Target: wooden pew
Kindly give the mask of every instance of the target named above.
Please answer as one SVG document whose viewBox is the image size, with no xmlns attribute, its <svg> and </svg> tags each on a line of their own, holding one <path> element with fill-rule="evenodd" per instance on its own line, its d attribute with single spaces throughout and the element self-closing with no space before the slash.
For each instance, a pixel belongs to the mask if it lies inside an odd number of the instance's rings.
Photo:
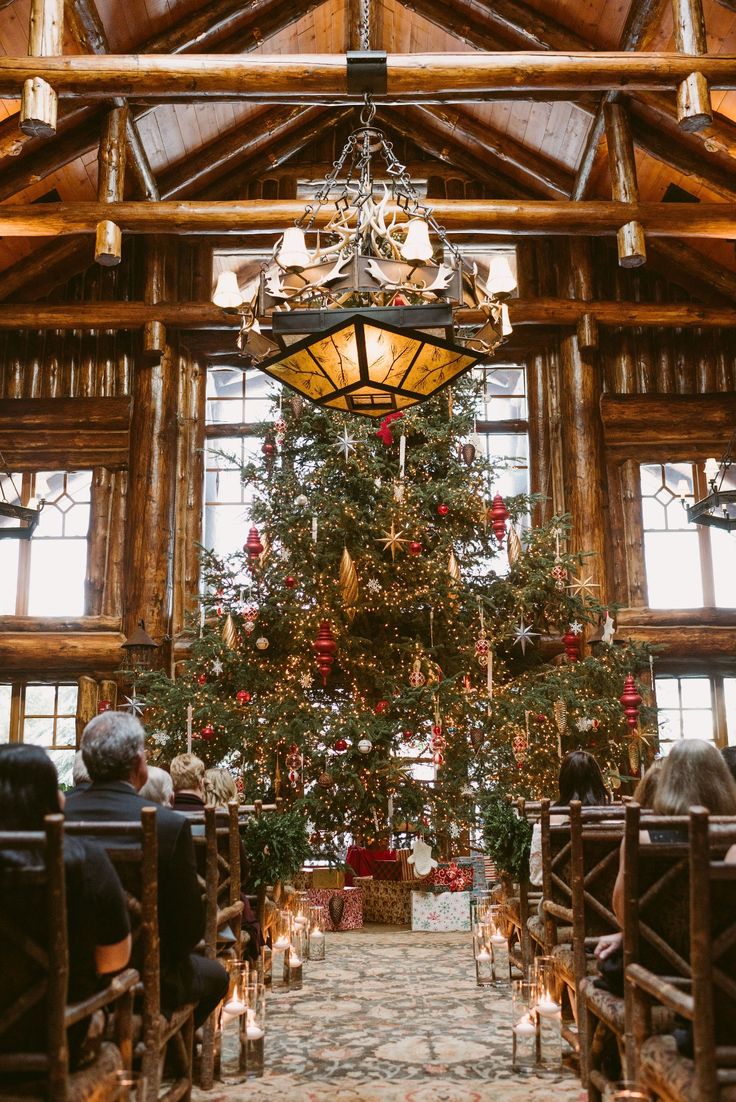
<svg viewBox="0 0 736 1102">
<path fill-rule="evenodd" d="M 24 852 L 36 858 L 20 869 L 0 864 L 0 1084 L 0 1097 L 69 1102 L 94 1095 L 96 1102 L 114 1102 L 118 1096 L 118 1073 L 132 1064 L 132 1006 L 134 989 L 139 980 L 138 972 L 129 968 L 119 973 L 101 990 L 78 1004 L 68 1004 L 69 961 L 64 853 L 64 818 L 59 814 L 45 817 L 45 832 L 0 832 L 0 852 Z M 115 1044 L 103 1042 L 92 1064 L 79 1071 L 69 1071 L 68 1030 L 104 1009 L 114 1012 Z M 13 1030 L 28 1012 L 34 1013 L 36 1047 L 14 1051 Z M 43 918 L 41 937 L 29 926 L 28 907 Z M 11 894 L 26 901 L 18 917 L 10 903 Z M 15 1086 L 11 1080 L 14 1073 L 23 1075 L 24 1083 Z"/>
</svg>

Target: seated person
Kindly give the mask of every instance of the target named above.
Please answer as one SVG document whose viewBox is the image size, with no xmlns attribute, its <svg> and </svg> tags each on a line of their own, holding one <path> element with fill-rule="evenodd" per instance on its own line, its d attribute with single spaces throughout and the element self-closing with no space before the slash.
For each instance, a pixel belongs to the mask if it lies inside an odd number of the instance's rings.
<svg viewBox="0 0 736 1102">
<path fill-rule="evenodd" d="M 172 808 L 174 799 L 174 791 L 170 775 L 165 769 L 148 765 L 148 779 L 139 792 L 140 796 L 164 807 Z"/>
<path fill-rule="evenodd" d="M 705 806 L 712 815 L 736 815 L 736 785 L 720 752 L 711 744 L 699 739 L 684 739 L 674 745 L 657 770 L 653 804 L 654 814 L 665 816 L 686 816 L 692 806 Z M 619 924 L 623 925 L 624 907 L 624 867 L 622 842 L 618 874 L 613 893 L 613 909 Z M 594 954 L 602 961 L 619 950 L 622 942 L 622 933 L 616 933 L 600 938 Z M 673 834 L 678 841 L 682 839 L 682 833 L 661 830 L 653 831 L 641 830 L 639 838 L 642 843 L 671 841 Z M 635 796 L 645 791 L 643 787 L 652 766 L 640 783 Z"/>
<path fill-rule="evenodd" d="M 67 1003 L 78 1003 L 105 986 L 105 977 L 125 967 L 130 957 L 131 941 L 127 904 L 121 884 L 105 851 L 94 843 L 80 838 L 64 837 L 69 974 Z M 60 813 L 65 797 L 59 792 L 56 767 L 41 746 L 17 744 L 0 745 L 0 831 L 43 831 L 45 815 Z M 13 873 L 35 861 L 30 851 L 4 851 L 0 857 L 0 912 L 18 922 L 42 946 L 46 940 L 46 912 L 40 901 L 33 903 L 39 889 L 29 884 L 19 885 Z M 37 1003 L 2 1034 L 2 1051 L 33 1051 L 46 1046 L 41 1032 L 43 1019 Z M 24 974 L 24 955 L 16 952 L 14 961 L 9 954 L 4 961 L 3 977 L 4 995 L 14 992 L 17 999 L 34 981 L 34 976 Z M 91 1040 L 85 1045 L 90 1018 L 69 1029 L 70 1062 L 73 1069 L 96 1055 Z"/>
<path fill-rule="evenodd" d="M 733 745 L 722 748 L 721 753 L 733 778 L 736 780 L 736 745 Z"/>
<path fill-rule="evenodd" d="M 202 938 L 204 930 L 204 913 L 190 828 L 185 816 L 163 807 L 157 807 L 158 865 L 158 895 L 161 965 L 161 1000 L 166 1013 L 190 1002 L 197 1003 L 194 1018 L 197 1027 L 205 1021 L 227 990 L 227 974 L 219 962 L 196 955 L 193 951 Z M 138 794 L 147 779 L 144 729 L 135 717 L 111 711 L 95 716 L 87 725 L 82 736 L 81 747 L 92 782 L 85 791 L 71 794 L 67 800 L 65 812 L 68 819 L 86 821 L 139 821 L 142 807 L 158 806 Z M 115 844 L 126 845 L 124 835 Z"/>
<path fill-rule="evenodd" d="M 80 790 L 87 786 L 90 782 L 90 778 L 83 760 L 81 752 L 78 750 L 75 754 L 72 771 L 73 788 L 68 791 Z"/>
<path fill-rule="evenodd" d="M 203 783 L 206 806 L 227 809 L 229 802 L 238 799 L 238 794 L 235 780 L 229 770 L 221 768 L 212 768 L 205 771 Z"/>
<path fill-rule="evenodd" d="M 174 810 L 184 812 L 201 812 L 205 805 L 205 794 L 204 785 L 205 767 L 203 762 L 195 754 L 187 753 L 175 757 L 170 764 L 170 772 L 174 793 L 174 799 L 173 806 Z"/>
<path fill-rule="evenodd" d="M 609 797 L 599 765 L 593 755 L 584 751 L 577 750 L 566 755 L 561 764 L 559 775 L 559 797 L 555 807 L 560 808 L 568 807 L 572 801 L 579 801 L 585 806 L 601 806 L 609 803 Z M 542 886 L 541 823 L 534 823 L 530 848 L 529 869 L 530 883 L 535 886 Z M 551 814 L 550 823 L 556 825 L 566 821 L 567 815 Z"/>
</svg>

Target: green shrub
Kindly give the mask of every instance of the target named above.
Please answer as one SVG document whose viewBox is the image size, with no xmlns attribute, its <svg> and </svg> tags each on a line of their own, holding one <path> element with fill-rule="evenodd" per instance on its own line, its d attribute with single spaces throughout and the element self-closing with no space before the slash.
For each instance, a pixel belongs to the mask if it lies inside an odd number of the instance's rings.
<svg viewBox="0 0 736 1102">
<path fill-rule="evenodd" d="M 285 812 L 267 813 L 249 818 L 242 830 L 241 835 L 249 861 L 248 887 L 255 889 L 284 880 L 298 872 L 306 858 L 310 855 L 306 819 L 300 811 L 293 810 Z"/>
<path fill-rule="evenodd" d="M 528 867 L 532 828 L 526 820 L 518 816 L 513 806 L 501 796 L 493 796 L 487 801 L 482 810 L 484 830 L 484 840 L 487 854 L 491 857 L 498 871 L 517 880 L 528 873 Z"/>
</svg>

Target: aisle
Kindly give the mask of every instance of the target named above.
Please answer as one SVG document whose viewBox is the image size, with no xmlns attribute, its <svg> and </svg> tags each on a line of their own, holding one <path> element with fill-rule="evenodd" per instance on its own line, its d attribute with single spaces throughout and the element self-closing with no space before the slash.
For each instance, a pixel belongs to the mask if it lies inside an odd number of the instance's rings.
<svg viewBox="0 0 736 1102">
<path fill-rule="evenodd" d="M 359 931 L 328 935 L 326 962 L 309 964 L 303 991 L 268 997 L 266 1071 L 263 1080 L 196 1094 L 197 1101 L 262 1102 L 285 1098 L 293 1102 L 517 1102 L 579 1102 L 582 1096 L 578 1079 L 569 1072 L 556 1077 L 521 1079 L 510 1069 L 509 1000 L 495 991 L 477 989 L 467 934 L 413 934 L 407 930 L 373 926 Z"/>
</svg>

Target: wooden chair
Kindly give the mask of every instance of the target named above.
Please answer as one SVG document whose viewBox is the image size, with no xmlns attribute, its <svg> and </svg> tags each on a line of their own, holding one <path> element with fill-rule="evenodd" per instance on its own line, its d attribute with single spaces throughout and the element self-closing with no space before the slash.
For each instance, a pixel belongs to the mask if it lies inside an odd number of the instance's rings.
<svg viewBox="0 0 736 1102">
<path fill-rule="evenodd" d="M 626 986 L 631 1011 L 627 1031 L 627 1051 L 631 1051 L 630 1072 L 662 1102 L 733 1102 L 736 1098 L 736 864 L 726 864 L 723 859 L 728 848 L 736 843 L 736 820 L 710 819 L 705 808 L 690 809 L 689 893 L 691 983 L 678 976 L 665 978 L 638 962 L 626 967 Z M 692 1024 L 694 1060 L 679 1054 L 674 1036 L 653 1034 L 652 1005 L 662 1007 Z"/>
<path fill-rule="evenodd" d="M 623 970 L 636 963 L 642 963 L 658 975 L 669 978 L 674 984 L 690 981 L 688 912 L 689 850 L 687 838 L 688 818 L 647 815 L 642 822 L 639 804 L 629 803 L 625 810 L 624 845 L 624 885 Z M 603 1064 L 603 1050 L 607 1033 L 616 1041 L 626 1079 L 633 1068 L 633 1051 L 627 1040 L 627 1025 L 631 1020 L 630 992 L 623 996 L 595 987 L 594 977 L 581 980 L 579 987 L 585 1012 L 583 1048 L 586 1060 L 586 1076 L 590 1102 L 599 1102 L 610 1081 Z M 669 841 L 642 843 L 639 838 L 642 827 L 650 832 L 666 831 L 680 837 Z M 655 1024 L 659 1032 L 671 1026 L 668 1015 L 658 1015 Z"/>
<path fill-rule="evenodd" d="M 543 872 L 541 916 L 532 914 L 527 924 L 532 940 L 544 955 L 551 955 L 557 945 L 570 941 L 572 936 L 571 852 L 569 821 L 553 825 L 550 820 L 550 800 L 542 800 L 540 815 Z"/>
<path fill-rule="evenodd" d="M 142 980 L 136 991 L 141 1000 L 141 1021 L 136 1037 L 135 1053 L 146 1081 L 146 1102 L 189 1102 L 192 1084 L 193 1004 L 188 1004 L 175 1010 L 169 1019 L 161 1011 L 160 984 L 161 976 L 158 913 L 158 845 L 155 807 L 143 807 L 140 822 L 75 822 L 67 824 L 67 832 L 94 839 L 105 848 L 116 869 L 127 894 L 133 935 L 133 960 L 138 962 Z M 175 1077 L 161 1094 L 166 1051 L 176 1067 Z"/>
<path fill-rule="evenodd" d="M 205 931 L 202 951 L 207 958 L 214 959 L 218 956 L 240 958 L 242 951 L 242 936 L 241 925 L 243 906 L 241 895 L 241 849 L 237 801 L 231 801 L 226 814 L 212 807 L 205 808 L 203 813 L 187 815 L 192 826 L 193 840 L 198 858 L 198 865 L 205 874 L 200 878 L 205 906 Z M 202 1028 L 202 1048 L 199 1085 L 203 1090 L 211 1089 L 214 1083 L 216 1058 L 215 1045 L 217 1011 L 213 1011 Z M 226 928 L 231 936 L 225 941 L 219 939 Z M 198 826 L 203 826 L 204 833 L 195 831 Z"/>
<path fill-rule="evenodd" d="M 506 898 L 504 906 L 506 919 L 518 946 L 518 962 L 523 972 L 527 972 L 531 965 L 532 955 L 532 946 L 528 923 L 530 916 L 536 911 L 541 895 L 540 890 L 531 886 L 528 865 L 519 878 L 519 894 Z M 519 815 L 532 826 L 540 820 L 542 804 L 538 801 L 527 801 L 521 797 L 513 802 Z"/>
<path fill-rule="evenodd" d="M 44 832 L 0 833 L 0 852 L 24 852 L 39 858 L 22 867 L 0 871 L 0 902 L 8 892 L 23 899 L 23 907 L 0 906 L 0 1048 L 0 1098 L 46 1099 L 50 1102 L 100 1102 L 116 1098 L 118 1072 L 131 1066 L 132 1052 L 131 1034 L 133 990 L 140 977 L 134 969 L 126 969 L 114 977 L 104 988 L 80 1003 L 67 1004 L 69 973 L 63 815 L 47 816 Z M 103 1042 L 94 1061 L 80 1071 L 69 1071 L 68 1030 L 103 1010 L 114 1010 L 115 1044 Z M 33 1033 L 26 1043 L 23 1026 L 28 1014 L 33 1014 Z M 14 1085 L 7 1080 L 12 1076 L 22 1076 L 22 1082 Z"/>
<path fill-rule="evenodd" d="M 616 932 L 619 926 L 612 908 L 613 891 L 620 863 L 620 850 L 624 832 L 624 810 L 621 805 L 596 808 L 583 808 L 579 801 L 572 801 L 570 807 L 572 925 L 572 943 L 556 945 L 553 954 L 559 976 L 570 992 L 576 1008 L 580 1005 L 580 986 L 585 977 L 596 974 L 596 963 L 590 952 L 602 935 Z M 582 1082 L 586 1086 L 587 1064 L 585 1053 L 585 1030 L 563 1029 L 567 1041 L 580 1052 L 580 1071 Z"/>
</svg>

